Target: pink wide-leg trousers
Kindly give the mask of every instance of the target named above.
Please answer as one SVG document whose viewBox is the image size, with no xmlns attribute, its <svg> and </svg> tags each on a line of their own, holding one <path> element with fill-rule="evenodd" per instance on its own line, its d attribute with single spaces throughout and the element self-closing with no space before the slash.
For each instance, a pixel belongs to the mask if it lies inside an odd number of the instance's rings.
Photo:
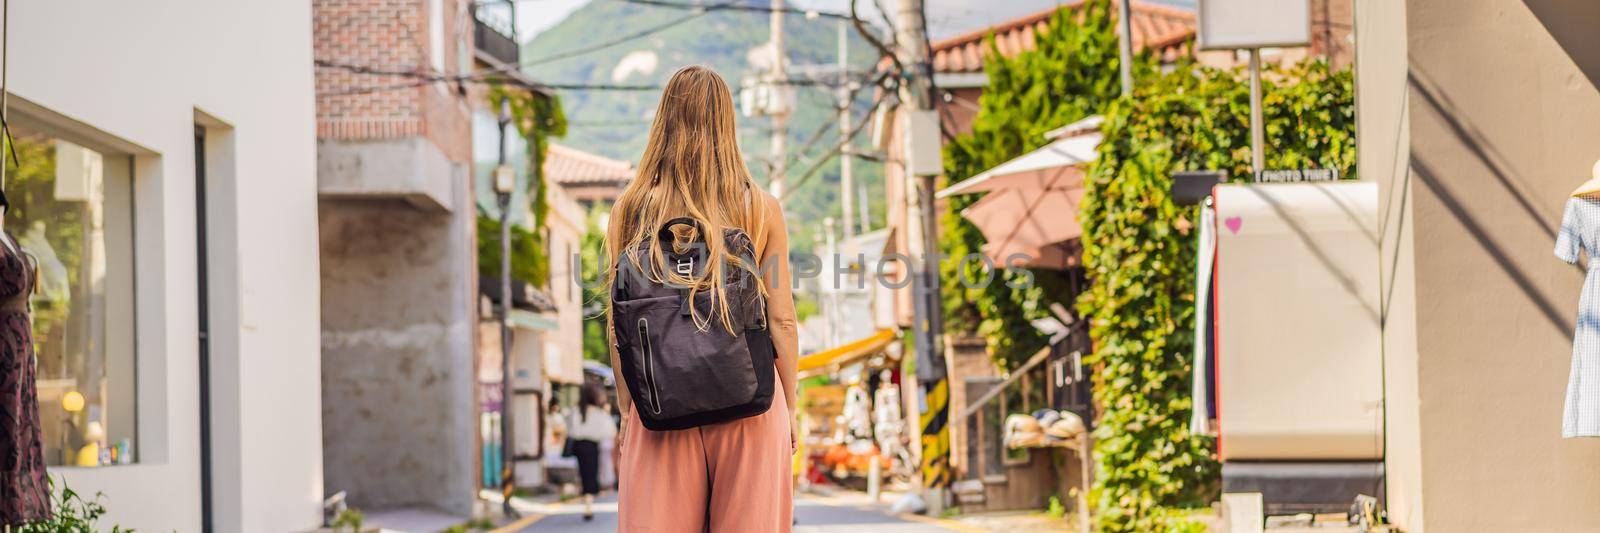
<svg viewBox="0 0 1600 533">
<path fill-rule="evenodd" d="M 619 467 L 619 533 L 790 533 L 792 514 L 790 419 L 782 396 L 775 396 L 773 406 L 761 415 L 725 423 L 673 431 L 650 431 L 643 427 L 634 414 L 627 415 Z"/>
</svg>

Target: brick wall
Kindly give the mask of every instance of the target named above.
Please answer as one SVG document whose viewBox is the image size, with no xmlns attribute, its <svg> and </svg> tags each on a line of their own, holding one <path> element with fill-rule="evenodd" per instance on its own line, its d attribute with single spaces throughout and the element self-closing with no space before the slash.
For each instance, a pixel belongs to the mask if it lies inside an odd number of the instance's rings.
<svg viewBox="0 0 1600 533">
<path fill-rule="evenodd" d="M 1354 59 L 1353 22 L 1353 0 L 1314 0 L 1311 4 L 1311 20 L 1312 54 L 1327 56 L 1334 68 L 1343 68 L 1350 66 Z"/>
<path fill-rule="evenodd" d="M 426 136 L 454 161 L 468 163 L 470 156 L 470 128 L 464 96 L 453 83 L 410 86 L 422 80 L 414 76 L 365 73 L 319 66 L 316 71 L 317 111 L 317 136 L 319 140 L 366 140 Z M 317 60 L 362 67 L 380 72 L 427 74 L 449 76 L 463 72 L 459 60 L 461 46 L 471 46 L 471 22 L 467 10 L 468 0 L 443 0 L 443 73 L 432 68 L 430 54 L 430 0 L 313 0 L 314 55 Z"/>
</svg>

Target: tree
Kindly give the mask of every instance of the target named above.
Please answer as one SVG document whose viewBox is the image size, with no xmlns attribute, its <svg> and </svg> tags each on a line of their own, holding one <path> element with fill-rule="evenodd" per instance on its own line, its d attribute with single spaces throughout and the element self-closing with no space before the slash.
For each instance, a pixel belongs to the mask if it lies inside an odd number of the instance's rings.
<svg viewBox="0 0 1600 533">
<path fill-rule="evenodd" d="M 984 67 L 988 82 L 978 103 L 980 109 L 973 121 L 971 132 L 956 137 L 944 147 L 945 175 L 951 180 L 963 180 L 1048 143 L 1044 133 L 1097 113 L 1119 94 L 1117 36 L 1109 0 L 1094 0 L 1079 6 L 1060 9 L 1052 18 L 1047 29 L 1036 36 L 1036 48 L 1007 59 L 997 49 L 992 36 L 984 44 L 990 50 Z M 947 332 L 985 337 L 996 364 L 1003 369 L 1016 367 L 1045 345 L 1046 338 L 1032 326 L 1030 321 L 1048 316 L 1047 305 L 1069 295 L 1048 293 L 1022 277 L 1046 277 L 1059 275 L 1048 271 L 1023 272 L 999 271 L 989 284 L 968 284 L 962 280 L 984 280 L 990 275 L 987 264 L 973 259 L 985 242 L 982 233 L 959 213 L 982 197 L 978 193 L 947 198 L 941 217 L 940 250 L 949 257 L 941 265 L 943 304 Z M 1140 57 L 1139 70 L 1148 70 L 1149 59 Z M 1016 290 L 1009 285 L 1026 286 Z"/>
</svg>

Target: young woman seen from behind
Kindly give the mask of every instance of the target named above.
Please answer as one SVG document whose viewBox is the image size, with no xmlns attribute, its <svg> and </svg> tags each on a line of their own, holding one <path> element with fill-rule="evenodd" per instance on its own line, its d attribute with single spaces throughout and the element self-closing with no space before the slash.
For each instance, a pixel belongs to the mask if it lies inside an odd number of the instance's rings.
<svg viewBox="0 0 1600 533">
<path fill-rule="evenodd" d="M 651 431 L 642 427 L 623 379 L 617 379 L 618 399 L 623 414 L 619 476 L 619 530 L 676 533 L 725 532 L 758 533 L 789 532 L 792 524 L 791 462 L 795 441 L 793 429 L 798 344 L 794 306 L 791 292 L 786 230 L 780 204 L 753 181 L 737 143 L 734 104 L 727 83 L 708 67 L 690 66 L 677 71 L 666 84 L 636 176 L 615 203 L 608 222 L 606 246 L 612 269 L 625 250 L 634 250 L 673 217 L 692 217 L 708 236 L 720 236 L 726 228 L 742 228 L 752 239 L 766 298 L 767 323 L 775 349 L 778 393 L 764 415 L 676 431 Z M 740 268 L 723 261 L 708 261 L 709 279 L 721 279 L 722 268 Z M 709 238 L 704 240 L 710 257 L 724 257 L 722 240 Z M 611 359 L 618 376 L 624 375 L 614 342 Z M 712 297 L 725 304 L 724 295 L 713 285 Z"/>
</svg>

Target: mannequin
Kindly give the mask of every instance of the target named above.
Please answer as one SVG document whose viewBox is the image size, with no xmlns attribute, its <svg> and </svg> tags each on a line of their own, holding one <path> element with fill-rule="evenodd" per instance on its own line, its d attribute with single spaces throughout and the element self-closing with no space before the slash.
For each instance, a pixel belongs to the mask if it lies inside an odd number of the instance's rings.
<svg viewBox="0 0 1600 533">
<path fill-rule="evenodd" d="M 1600 162 L 1597 162 L 1588 181 L 1573 191 L 1567 201 L 1560 229 L 1556 237 L 1555 256 L 1568 263 L 1577 265 L 1580 255 L 1589 257 L 1585 269 L 1585 281 L 1580 299 L 1572 352 L 1572 364 L 1564 406 L 1562 433 L 1563 438 L 1586 437 L 1600 437 L 1600 267 L 1596 257 L 1600 255 Z"/>
<path fill-rule="evenodd" d="M 0 526 L 14 526 L 51 518 L 48 483 L 46 476 L 37 392 L 37 366 L 32 335 L 30 297 L 37 282 L 37 264 L 10 234 L 0 229 L 0 301 Z M 12 209 L 3 199 L 4 182 L 0 180 L 0 220 Z"/>
</svg>

